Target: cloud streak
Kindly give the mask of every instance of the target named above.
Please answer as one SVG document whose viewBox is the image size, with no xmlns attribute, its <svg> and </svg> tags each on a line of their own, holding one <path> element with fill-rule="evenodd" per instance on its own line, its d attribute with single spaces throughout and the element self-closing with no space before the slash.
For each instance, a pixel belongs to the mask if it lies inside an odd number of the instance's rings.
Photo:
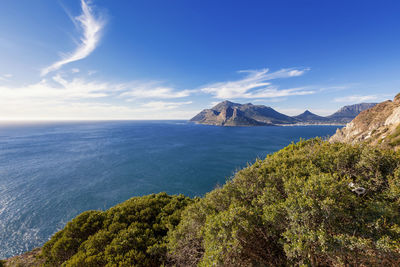
<svg viewBox="0 0 400 267">
<path fill-rule="evenodd" d="M 333 101 L 334 102 L 338 102 L 338 103 L 342 102 L 343 103 L 357 103 L 369 101 L 375 101 L 380 98 L 379 96 L 375 95 L 350 95 L 352 96 L 347 96 L 335 98 Z"/>
<path fill-rule="evenodd" d="M 89 55 L 94 51 L 100 41 L 102 29 L 103 29 L 105 24 L 105 20 L 100 17 L 96 17 L 93 13 L 92 7 L 87 4 L 85 0 L 81 0 L 82 14 L 74 19 L 76 24 L 80 27 L 82 31 L 82 35 L 78 47 L 71 53 L 65 56 L 60 60 L 41 70 L 41 75 L 43 76 L 62 67 L 63 65 L 86 58 Z"/>
<path fill-rule="evenodd" d="M 152 101 L 142 105 L 142 107 L 151 109 L 152 110 L 164 110 L 175 109 L 180 107 L 183 105 L 187 105 L 192 104 L 192 101 L 180 102 L 172 102 L 156 101 Z"/>
<path fill-rule="evenodd" d="M 4 117 L 0 116 L 0 120 L 15 119 L 135 119 L 186 119 L 196 114 L 197 110 L 181 110 L 182 106 L 192 105 L 192 101 L 161 101 L 155 99 L 166 99 L 179 98 L 187 95 L 187 92 L 178 91 L 169 87 L 164 87 L 156 82 L 142 83 L 138 81 L 127 83 L 112 83 L 79 77 L 75 77 L 76 73 L 60 75 L 59 73 L 35 83 L 14 87 L 0 85 L 0 112 Z M 131 96 L 121 96 L 125 94 Z"/>
<path fill-rule="evenodd" d="M 14 76 L 11 74 L 2 74 L 4 75 L 0 75 L 0 81 L 7 81 Z"/>
<path fill-rule="evenodd" d="M 186 97 L 193 93 L 196 90 L 182 90 L 178 91 L 171 87 L 163 86 L 156 82 L 140 83 L 132 83 L 127 87 L 131 88 L 122 93 L 120 96 L 131 101 L 136 99 L 149 98 L 159 98 L 164 99 L 181 98 Z"/>
<path fill-rule="evenodd" d="M 238 72 L 248 74 L 242 79 L 234 81 L 220 82 L 208 85 L 200 89 L 202 92 L 210 94 L 215 98 L 221 99 L 256 98 L 269 98 L 282 97 L 294 95 L 302 95 L 313 94 L 314 90 L 308 90 L 303 87 L 287 89 L 280 89 L 269 81 L 281 78 L 287 78 L 301 76 L 310 69 L 283 69 L 275 72 L 271 72 L 267 69 L 263 69 L 261 70 L 250 70 L 242 71 Z"/>
</svg>

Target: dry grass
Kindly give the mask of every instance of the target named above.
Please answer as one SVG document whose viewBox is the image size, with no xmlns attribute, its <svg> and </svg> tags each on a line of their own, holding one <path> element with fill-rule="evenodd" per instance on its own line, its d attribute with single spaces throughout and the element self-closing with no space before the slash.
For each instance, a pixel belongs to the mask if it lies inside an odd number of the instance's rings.
<svg viewBox="0 0 400 267">
<path fill-rule="evenodd" d="M 44 260 L 40 258 L 39 257 L 39 256 L 41 252 L 41 248 L 36 248 L 31 251 L 5 260 L 3 264 L 3 266 L 8 267 L 17 267 L 21 266 L 26 267 L 30 267 L 43 266 Z"/>
</svg>

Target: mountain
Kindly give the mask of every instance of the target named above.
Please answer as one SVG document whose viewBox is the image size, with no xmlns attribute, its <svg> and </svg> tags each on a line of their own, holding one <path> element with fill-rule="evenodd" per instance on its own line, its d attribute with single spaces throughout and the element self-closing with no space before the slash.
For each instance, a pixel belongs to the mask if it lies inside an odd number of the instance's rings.
<svg viewBox="0 0 400 267">
<path fill-rule="evenodd" d="M 374 145 L 378 145 L 398 149 L 400 146 L 400 94 L 398 94 L 393 101 L 390 100 L 382 102 L 367 110 L 363 111 L 354 119 L 343 128 L 338 130 L 330 139 L 331 142 L 358 143 L 362 142 Z"/>
<path fill-rule="evenodd" d="M 307 110 L 306 111 L 299 115 L 292 117 L 301 122 L 308 123 L 313 123 L 317 124 L 320 123 L 324 123 L 328 122 L 328 119 L 325 117 L 320 116 L 313 113 Z"/>
<path fill-rule="evenodd" d="M 224 101 L 209 109 L 205 109 L 191 119 L 190 121 L 202 124 L 226 126 L 261 126 L 265 125 L 288 124 L 295 123 L 298 121 L 291 117 L 278 112 L 271 108 L 263 105 L 243 104 L 234 103 L 229 101 Z"/>
<path fill-rule="evenodd" d="M 357 116 L 361 112 L 372 107 L 376 105 L 378 103 L 359 103 L 361 104 L 348 105 L 343 107 L 333 114 L 326 117 L 331 121 L 345 123 L 349 122 Z"/>
<path fill-rule="evenodd" d="M 224 101 L 209 109 L 204 109 L 190 120 L 191 121 L 200 124 L 224 126 L 256 126 L 277 125 L 300 124 L 344 124 L 349 122 L 357 116 L 362 111 L 375 105 L 375 103 L 364 103 L 347 106 L 344 107 L 328 117 L 324 117 L 314 114 L 307 110 L 302 114 L 292 117 L 278 112 L 272 108 L 262 105 L 254 105 L 250 103 L 245 104 L 241 104 L 228 101 Z"/>
</svg>

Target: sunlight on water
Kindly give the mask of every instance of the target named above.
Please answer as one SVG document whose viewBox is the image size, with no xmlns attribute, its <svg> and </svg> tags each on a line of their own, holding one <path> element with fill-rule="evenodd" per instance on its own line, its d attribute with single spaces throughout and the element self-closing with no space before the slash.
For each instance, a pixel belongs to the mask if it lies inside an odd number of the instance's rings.
<svg viewBox="0 0 400 267">
<path fill-rule="evenodd" d="M 18 254 L 41 245 L 56 231 L 62 228 L 67 222 L 78 214 L 89 209 L 106 209 L 131 197 L 163 191 L 172 194 L 184 194 L 190 196 L 199 196 L 213 189 L 217 184 L 221 184 L 237 170 L 258 157 L 263 158 L 269 153 L 279 150 L 293 141 L 316 136 L 325 136 L 333 134 L 337 127 L 333 126 L 277 127 L 245 127 L 229 128 L 189 124 L 183 121 L 145 122 L 124 122 L 27 123 L 12 123 L 0 125 L 0 258 Z"/>
</svg>

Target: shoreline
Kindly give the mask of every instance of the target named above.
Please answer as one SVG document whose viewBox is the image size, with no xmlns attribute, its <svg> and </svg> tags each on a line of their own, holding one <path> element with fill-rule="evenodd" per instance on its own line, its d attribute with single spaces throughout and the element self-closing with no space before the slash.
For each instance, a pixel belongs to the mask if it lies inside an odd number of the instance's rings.
<svg viewBox="0 0 400 267">
<path fill-rule="evenodd" d="M 319 124 L 309 123 L 305 123 L 285 124 L 275 124 L 255 125 L 226 125 L 212 124 L 193 122 L 189 121 L 187 122 L 192 123 L 198 125 L 219 126 L 217 127 L 275 127 L 273 126 L 279 127 L 283 126 L 284 127 L 290 127 L 309 126 L 338 126 L 342 127 L 346 126 L 347 123 L 323 123 Z"/>
</svg>

